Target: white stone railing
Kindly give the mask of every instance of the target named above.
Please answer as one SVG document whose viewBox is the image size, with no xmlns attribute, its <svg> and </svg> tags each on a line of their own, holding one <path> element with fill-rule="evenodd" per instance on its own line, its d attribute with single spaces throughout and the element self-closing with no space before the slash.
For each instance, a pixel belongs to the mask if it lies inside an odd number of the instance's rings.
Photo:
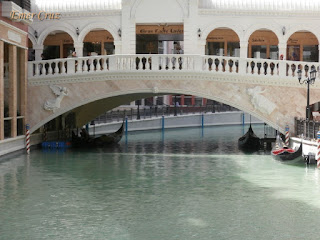
<svg viewBox="0 0 320 240">
<path fill-rule="evenodd" d="M 227 74 L 236 74 L 275 77 L 295 77 L 299 67 L 306 77 L 313 65 L 319 73 L 320 67 L 320 63 L 278 60 L 264 59 L 229 57 L 206 55 L 196 55 L 174 54 L 165 55 L 161 54 L 137 54 L 135 55 L 105 55 L 86 57 L 57 59 L 38 61 L 33 61 L 28 63 L 28 70 L 29 78 L 46 77 L 53 77 L 66 75 L 83 74 L 91 74 L 109 71 L 119 72 L 124 71 L 132 71 L 151 72 L 158 71 L 166 72 L 175 71 L 173 72 L 186 71 L 192 72 L 199 71 Z"/>
</svg>

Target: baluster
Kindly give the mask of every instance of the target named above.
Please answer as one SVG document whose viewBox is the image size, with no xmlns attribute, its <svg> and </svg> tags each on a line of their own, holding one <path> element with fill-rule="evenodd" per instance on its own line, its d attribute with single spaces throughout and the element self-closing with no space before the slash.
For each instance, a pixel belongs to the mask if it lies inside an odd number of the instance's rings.
<svg viewBox="0 0 320 240">
<path fill-rule="evenodd" d="M 136 70 L 136 64 L 135 57 L 130 57 L 129 55 L 128 59 L 129 59 L 128 65 L 129 69 L 127 70 Z"/>
<path fill-rule="evenodd" d="M 181 59 L 182 63 L 181 66 L 181 70 L 189 70 L 189 68 L 187 66 L 188 57 L 182 56 L 181 55 Z"/>
<path fill-rule="evenodd" d="M 40 74 L 39 68 L 41 68 L 41 65 L 43 69 L 43 65 L 39 64 L 40 63 L 35 63 L 35 76 L 39 76 L 40 75 L 39 72 Z"/>
<path fill-rule="evenodd" d="M 96 62 L 97 60 L 96 69 L 94 70 L 98 71 L 101 71 L 101 66 L 100 62 L 101 58 L 99 60 L 97 57 Z"/>
<path fill-rule="evenodd" d="M 107 70 L 107 66 L 106 62 L 108 58 L 104 57 L 100 60 L 102 60 L 102 71 L 106 71 Z"/>
<path fill-rule="evenodd" d="M 215 68 L 215 64 L 213 59 L 211 58 L 205 58 L 204 61 L 204 69 L 208 71 L 210 71 L 214 69 Z"/>
<path fill-rule="evenodd" d="M 222 65 L 221 59 L 217 58 L 218 62 L 216 69 L 217 73 L 218 72 L 222 71 L 220 69 Z"/>
<path fill-rule="evenodd" d="M 147 70 L 151 70 L 152 64 L 152 59 L 150 55 L 147 59 Z"/>
<path fill-rule="evenodd" d="M 236 72 L 235 67 L 235 60 L 229 60 L 230 62 L 230 66 L 229 64 L 230 69 L 229 67 L 231 73 L 235 73 Z"/>
<path fill-rule="evenodd" d="M 171 62 L 172 60 L 172 70 L 175 70 L 177 65 L 177 58 L 174 56 L 173 55 Z"/>
<path fill-rule="evenodd" d="M 164 60 L 162 56 L 159 56 L 159 66 L 160 66 L 159 70 L 163 70 L 164 68 Z"/>
<path fill-rule="evenodd" d="M 141 70 L 143 66 L 142 61 L 142 57 L 138 57 L 138 70 Z"/>
<path fill-rule="evenodd" d="M 66 68 L 65 67 L 67 63 L 65 62 L 67 61 L 62 61 L 61 64 L 61 72 L 62 74 L 66 74 Z"/>
<path fill-rule="evenodd" d="M 58 67 L 59 61 L 55 61 L 55 70 L 54 68 L 55 75 L 59 73 L 59 68 Z"/>
<path fill-rule="evenodd" d="M 52 67 L 52 62 L 47 62 L 44 64 L 44 68 L 43 71 L 46 71 L 46 66 L 48 66 L 48 73 L 46 74 L 51 75 L 53 74 Z"/>
<path fill-rule="evenodd" d="M 167 58 L 168 64 L 168 70 L 172 70 L 172 58 L 170 57 Z"/>
<path fill-rule="evenodd" d="M 88 65 L 89 61 L 86 60 L 88 59 L 83 59 L 83 63 L 84 67 L 83 66 L 83 71 L 86 72 L 88 71 Z"/>
<path fill-rule="evenodd" d="M 89 72 L 93 72 L 94 70 L 94 63 L 93 65 L 94 59 L 90 58 L 87 60 L 89 60 L 89 64 L 88 69 Z"/>
<path fill-rule="evenodd" d="M 264 65 L 264 69 L 263 69 L 264 71 L 264 75 L 268 75 L 268 71 L 270 67 L 270 63 L 269 62 L 265 62 Z"/>
</svg>

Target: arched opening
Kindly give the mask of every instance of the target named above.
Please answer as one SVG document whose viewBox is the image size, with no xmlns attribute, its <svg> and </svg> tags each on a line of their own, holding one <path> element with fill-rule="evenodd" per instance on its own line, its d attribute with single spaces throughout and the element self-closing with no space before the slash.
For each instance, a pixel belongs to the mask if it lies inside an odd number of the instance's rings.
<svg viewBox="0 0 320 240">
<path fill-rule="evenodd" d="M 72 56 L 72 52 L 74 51 L 74 42 L 72 38 L 68 33 L 59 30 L 51 32 L 44 40 L 43 58 L 46 59 L 66 58 Z"/>
<path fill-rule="evenodd" d="M 279 59 L 279 55 L 278 44 L 279 43 L 278 38 L 275 33 L 269 30 L 265 29 L 261 29 L 252 33 L 249 39 L 248 44 L 248 57 L 251 58 L 273 59 L 275 60 Z"/>
<path fill-rule="evenodd" d="M 319 52 L 318 47 L 319 43 L 317 37 L 312 33 L 308 31 L 297 31 L 290 36 L 287 42 L 287 54 L 286 59 L 288 60 L 297 61 L 314 62 L 318 62 L 319 60 Z"/>
<path fill-rule="evenodd" d="M 109 55 L 114 54 L 115 48 L 114 43 L 114 39 L 110 32 L 106 30 L 100 29 L 94 29 L 96 30 L 91 30 L 85 37 L 83 41 L 83 56 L 107 55 Z"/>
<path fill-rule="evenodd" d="M 238 36 L 232 29 L 224 28 L 217 28 L 209 33 L 206 40 L 206 55 L 228 56 L 235 57 L 239 57 L 240 55 L 240 41 Z"/>
</svg>

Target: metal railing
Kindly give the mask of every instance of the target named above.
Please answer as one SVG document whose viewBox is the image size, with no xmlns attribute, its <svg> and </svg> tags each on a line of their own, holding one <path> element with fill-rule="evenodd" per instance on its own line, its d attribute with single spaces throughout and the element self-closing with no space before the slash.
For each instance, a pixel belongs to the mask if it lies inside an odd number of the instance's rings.
<svg viewBox="0 0 320 240">
<path fill-rule="evenodd" d="M 239 110 L 230 106 L 226 105 L 217 105 L 195 106 L 179 106 L 179 107 L 164 105 L 154 105 L 152 106 L 144 106 L 139 108 L 139 112 L 137 107 L 123 110 L 112 110 L 105 113 L 101 115 L 94 120 L 94 123 L 110 123 L 115 121 L 120 122 L 126 117 L 130 120 L 139 120 L 139 114 L 140 116 L 140 120 L 148 119 L 157 117 L 166 116 L 177 116 L 194 114 L 205 113 L 203 114 L 209 113 L 220 112 L 235 111 L 239 111 Z"/>
</svg>

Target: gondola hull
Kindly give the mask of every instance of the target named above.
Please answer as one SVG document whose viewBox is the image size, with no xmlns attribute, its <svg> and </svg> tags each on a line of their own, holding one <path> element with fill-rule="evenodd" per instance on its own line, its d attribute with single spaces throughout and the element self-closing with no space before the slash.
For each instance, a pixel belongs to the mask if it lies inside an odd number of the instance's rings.
<svg viewBox="0 0 320 240">
<path fill-rule="evenodd" d="M 100 136 L 95 138 L 87 136 L 85 137 L 81 137 L 73 135 L 72 138 L 72 147 L 79 148 L 85 148 L 100 147 L 104 147 L 116 144 L 121 140 L 124 130 L 124 123 L 122 123 L 121 127 L 115 133 L 109 134 L 104 134 Z"/>
<path fill-rule="evenodd" d="M 257 137 L 254 133 L 250 125 L 249 129 L 246 134 L 239 138 L 238 143 L 239 148 L 246 151 L 256 151 L 260 149 L 260 138 Z"/>
<path fill-rule="evenodd" d="M 274 150 L 273 149 L 271 153 L 274 159 L 282 161 L 290 161 L 294 160 L 298 158 L 302 158 L 302 143 L 299 148 L 296 150 L 295 150 L 291 148 L 282 148 Z"/>
</svg>

